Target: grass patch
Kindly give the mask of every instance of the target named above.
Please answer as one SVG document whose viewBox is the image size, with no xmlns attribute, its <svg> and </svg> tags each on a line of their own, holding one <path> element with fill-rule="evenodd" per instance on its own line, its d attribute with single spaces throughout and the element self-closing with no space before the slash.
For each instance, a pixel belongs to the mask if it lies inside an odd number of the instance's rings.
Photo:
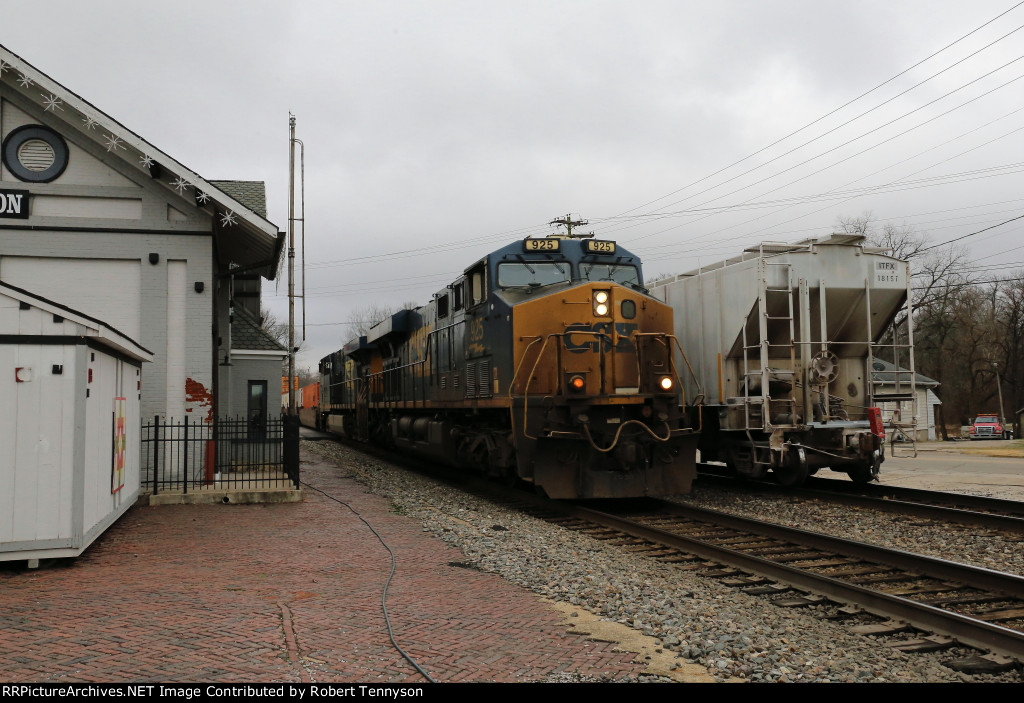
<svg viewBox="0 0 1024 703">
<path fill-rule="evenodd" d="M 973 441 L 967 446 L 962 447 L 961 452 L 967 454 L 994 457 L 1017 458 L 1024 458 L 1024 439 L 1020 440 L 1016 440 L 997 446 L 985 446 L 985 440 L 979 440 Z"/>
</svg>

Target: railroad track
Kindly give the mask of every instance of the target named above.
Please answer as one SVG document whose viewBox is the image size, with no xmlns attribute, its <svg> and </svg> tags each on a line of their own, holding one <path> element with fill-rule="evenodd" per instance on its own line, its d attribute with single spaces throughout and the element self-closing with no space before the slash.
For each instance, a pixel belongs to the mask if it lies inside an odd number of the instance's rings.
<svg viewBox="0 0 1024 703">
<path fill-rule="evenodd" d="M 822 500 L 834 503 L 867 508 L 941 522 L 950 522 L 1024 534 L 1024 502 L 1011 500 L 873 484 L 856 484 L 850 481 L 813 477 L 801 488 L 786 488 L 768 481 L 748 481 L 741 483 L 725 474 L 724 466 L 701 464 L 698 485 L 753 485 L 760 491 L 797 498 Z"/>
<path fill-rule="evenodd" d="M 615 514 L 577 505 L 537 504 L 545 510 L 561 514 L 553 522 L 623 546 L 723 581 L 754 595 L 781 595 L 794 588 L 807 594 L 781 600 L 788 607 L 833 602 L 839 606 L 834 617 L 854 617 L 864 611 L 878 616 L 882 621 L 853 628 L 862 634 L 883 635 L 922 630 L 926 635 L 901 641 L 897 646 L 904 651 L 934 651 L 961 643 L 990 653 L 960 663 L 965 671 L 1009 669 L 1024 660 L 1024 577 L 903 552 L 672 503 L 651 501 L 650 509 Z"/>
<path fill-rule="evenodd" d="M 781 608 L 832 604 L 828 618 L 853 620 L 852 630 L 862 634 L 897 638 L 891 645 L 905 652 L 940 650 L 962 644 L 985 653 L 950 663 L 953 668 L 970 673 L 991 673 L 1020 666 L 1024 659 L 1024 577 L 866 544 L 665 501 L 603 501 L 602 509 L 549 499 L 448 470 L 434 464 L 388 454 L 388 460 L 419 472 L 426 472 L 464 490 L 622 548 L 719 581 L 751 595 L 768 596 Z"/>
</svg>

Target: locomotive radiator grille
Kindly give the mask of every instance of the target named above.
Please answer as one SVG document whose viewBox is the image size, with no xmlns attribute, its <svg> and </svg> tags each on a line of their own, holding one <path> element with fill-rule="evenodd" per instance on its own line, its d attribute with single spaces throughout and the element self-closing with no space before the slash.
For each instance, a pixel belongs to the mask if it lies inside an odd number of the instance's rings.
<svg viewBox="0 0 1024 703">
<path fill-rule="evenodd" d="M 465 398 L 484 398 L 491 397 L 491 363 L 489 359 L 485 359 L 479 361 L 467 363 L 466 368 Z"/>
</svg>

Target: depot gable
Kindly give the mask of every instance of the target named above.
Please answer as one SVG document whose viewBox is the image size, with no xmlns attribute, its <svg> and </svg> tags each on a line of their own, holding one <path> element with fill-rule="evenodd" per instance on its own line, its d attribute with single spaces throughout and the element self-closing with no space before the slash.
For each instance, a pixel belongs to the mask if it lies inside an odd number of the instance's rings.
<svg viewBox="0 0 1024 703">
<path fill-rule="evenodd" d="M 245 307 L 259 315 L 260 277 L 275 277 L 285 239 L 266 218 L 263 182 L 209 181 L 5 48 L 0 45 L 0 282 L 102 321 L 154 352 L 141 395 L 142 414 L 182 420 L 189 417 L 208 422 L 221 415 L 264 415 L 281 404 L 271 391 L 279 387 L 280 354 L 275 365 L 263 359 L 239 358 L 232 343 L 232 311 Z M 268 389 L 254 406 L 248 390 L 252 388 Z"/>
<path fill-rule="evenodd" d="M 0 228 L 10 219 L 29 220 L 28 225 L 50 227 L 123 227 L 127 224 L 141 231 L 203 231 L 216 239 L 220 266 L 257 273 L 271 279 L 275 276 L 283 242 L 276 226 L 248 205 L 190 169 L 0 45 L 0 201 Z"/>
</svg>

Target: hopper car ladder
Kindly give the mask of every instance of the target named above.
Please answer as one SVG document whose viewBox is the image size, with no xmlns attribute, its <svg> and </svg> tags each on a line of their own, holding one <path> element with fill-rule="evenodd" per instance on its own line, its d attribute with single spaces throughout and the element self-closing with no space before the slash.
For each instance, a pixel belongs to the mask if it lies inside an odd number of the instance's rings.
<svg viewBox="0 0 1024 703">
<path fill-rule="evenodd" d="M 900 456 L 917 457 L 916 441 L 918 412 L 913 330 L 913 310 L 908 266 L 907 293 L 906 342 L 899 343 L 895 321 L 893 325 L 892 341 L 888 343 L 869 341 L 867 356 L 867 378 L 870 379 L 870 405 L 887 404 L 883 411 L 883 419 L 887 410 L 890 414 L 885 426 L 890 430 L 889 443 L 891 456 L 897 457 L 897 446 L 902 444 Z M 888 349 L 893 360 L 893 369 L 879 372 L 892 375 L 892 389 L 881 392 L 877 388 L 885 385 L 884 376 L 876 383 L 874 366 L 876 351 Z M 870 296 L 867 296 L 867 313 L 869 324 L 871 319 Z M 902 356 L 906 357 L 908 368 L 901 367 Z"/>
<path fill-rule="evenodd" d="M 759 255 L 758 266 L 759 288 L 757 307 L 758 327 L 758 342 L 752 345 L 747 335 L 747 324 L 743 326 L 744 425 L 751 445 L 751 458 L 754 464 L 771 465 L 770 446 L 756 444 L 749 430 L 770 431 L 780 410 L 791 421 L 781 426 L 794 426 L 796 414 L 796 400 L 791 396 L 795 388 L 796 353 L 792 271 L 792 265 L 787 262 L 771 262 L 766 260 L 763 251 Z M 772 348 L 789 349 L 789 369 L 783 372 L 769 366 Z M 772 377 L 782 380 L 788 378 L 791 385 L 790 398 L 772 398 L 770 388 Z M 772 343 L 768 324 L 773 322 L 783 323 L 783 330 L 788 324 L 788 337 L 783 337 L 784 342 Z M 760 422 L 755 424 L 758 415 L 751 412 L 752 405 L 760 405 Z M 757 382 L 760 387 L 760 395 L 751 395 L 751 387 Z M 783 314 L 770 314 L 781 306 Z M 773 286 L 769 281 L 769 271 L 773 274 Z M 759 366 L 751 368 L 755 361 Z"/>
</svg>

